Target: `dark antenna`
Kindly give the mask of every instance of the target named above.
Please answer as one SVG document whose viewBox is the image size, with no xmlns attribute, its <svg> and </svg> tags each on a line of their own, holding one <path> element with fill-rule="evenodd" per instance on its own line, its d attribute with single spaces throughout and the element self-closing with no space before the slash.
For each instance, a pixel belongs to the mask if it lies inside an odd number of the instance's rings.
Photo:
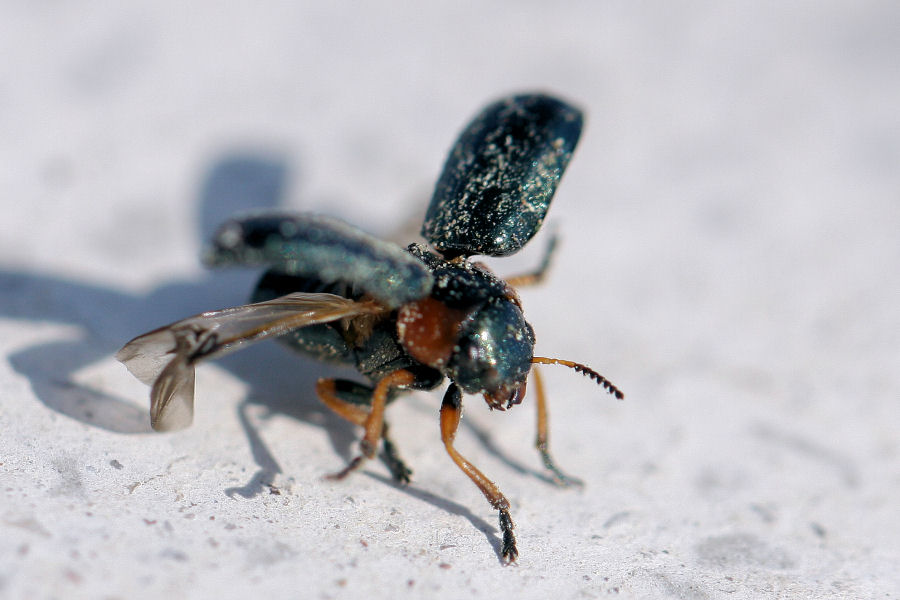
<svg viewBox="0 0 900 600">
<path fill-rule="evenodd" d="M 624 399 L 624 394 L 613 384 L 603 376 L 585 365 L 571 361 L 561 359 L 541 357 L 534 356 L 531 361 L 534 364 L 557 364 L 565 366 L 583 374 L 593 380 L 611 394 L 620 400 Z"/>
</svg>

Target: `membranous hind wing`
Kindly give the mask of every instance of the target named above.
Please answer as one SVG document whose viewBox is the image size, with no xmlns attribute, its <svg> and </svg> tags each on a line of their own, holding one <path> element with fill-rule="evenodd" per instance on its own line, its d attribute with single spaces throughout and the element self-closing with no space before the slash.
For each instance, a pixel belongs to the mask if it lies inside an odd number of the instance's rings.
<svg viewBox="0 0 900 600">
<path fill-rule="evenodd" d="M 133 375 L 151 387 L 151 426 L 158 431 L 168 431 L 189 426 L 193 417 L 195 365 L 200 361 L 220 357 L 262 340 L 279 336 L 292 330 L 317 324 L 367 315 L 377 315 L 387 310 L 383 304 L 372 300 L 353 300 L 332 294 L 316 293 L 293 293 L 272 300 L 202 313 L 179 321 L 137 337 L 126 344 L 115 356 Z"/>
</svg>

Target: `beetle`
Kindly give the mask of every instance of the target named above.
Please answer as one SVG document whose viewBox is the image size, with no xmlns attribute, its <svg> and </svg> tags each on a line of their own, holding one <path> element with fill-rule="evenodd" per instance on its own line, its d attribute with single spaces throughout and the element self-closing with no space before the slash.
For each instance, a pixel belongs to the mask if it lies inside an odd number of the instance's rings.
<svg viewBox="0 0 900 600">
<path fill-rule="evenodd" d="M 536 444 L 546 468 L 559 486 L 581 483 L 558 469 L 548 450 L 547 402 L 536 364 L 561 364 L 584 374 L 621 400 L 624 394 L 600 374 L 581 363 L 533 355 L 535 337 L 515 288 L 542 280 L 555 245 L 552 240 L 541 264 L 534 272 L 503 280 L 481 263 L 469 260 L 473 255 L 504 256 L 515 253 L 537 233 L 580 136 L 583 119 L 579 109 L 553 96 L 533 93 L 510 96 L 489 104 L 469 123 L 451 149 L 429 205 L 421 231 L 431 248 L 416 242 L 405 248 L 376 238 L 340 220 L 313 214 L 255 213 L 232 219 L 221 226 L 203 255 L 209 266 L 265 267 L 249 304 L 202 313 L 134 338 L 116 354 L 134 376 L 151 386 L 151 426 L 161 431 L 180 428 L 192 422 L 195 365 L 272 337 L 292 348 L 325 361 L 352 365 L 369 383 L 320 378 L 315 391 L 323 403 L 341 417 L 365 429 L 357 456 L 330 478 L 341 479 L 374 457 L 380 443 L 383 459 L 396 482 L 409 483 L 411 472 L 397 452 L 384 417 L 386 407 L 401 391 L 433 389 L 450 379 L 440 409 L 440 437 L 453 462 L 473 481 L 499 515 L 502 561 L 514 562 L 518 555 L 509 502 L 497 486 L 453 447 L 461 414 L 463 393 L 483 396 L 490 409 L 505 410 L 522 403 L 529 374 L 534 382 L 538 419 Z"/>
</svg>

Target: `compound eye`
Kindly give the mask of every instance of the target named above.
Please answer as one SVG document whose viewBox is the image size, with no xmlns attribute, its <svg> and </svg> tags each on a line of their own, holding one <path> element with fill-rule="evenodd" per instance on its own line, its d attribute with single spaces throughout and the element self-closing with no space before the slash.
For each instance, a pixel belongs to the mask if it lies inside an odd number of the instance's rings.
<svg viewBox="0 0 900 600">
<path fill-rule="evenodd" d="M 487 303 L 479 310 L 462 327 L 458 344 L 448 366 L 448 374 L 466 393 L 482 393 L 495 394 L 502 390 L 515 388 L 525 381 L 529 371 L 533 354 L 534 337 L 532 328 L 524 319 L 521 310 L 510 301 L 504 299 Z"/>
</svg>

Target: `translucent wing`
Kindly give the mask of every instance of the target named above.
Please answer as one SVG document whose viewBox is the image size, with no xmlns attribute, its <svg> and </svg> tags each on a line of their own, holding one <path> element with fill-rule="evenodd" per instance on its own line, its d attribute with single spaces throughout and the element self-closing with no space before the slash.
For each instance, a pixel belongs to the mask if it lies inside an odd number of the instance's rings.
<svg viewBox="0 0 900 600">
<path fill-rule="evenodd" d="M 193 420 L 194 368 L 199 361 L 226 355 L 252 343 L 280 335 L 297 328 L 368 314 L 379 314 L 387 309 L 375 301 L 355 301 L 336 295 L 320 293 L 294 293 L 272 300 L 202 313 L 139 336 L 127 343 L 115 356 L 132 374 L 151 387 L 151 426 L 159 432 L 186 427 Z"/>
</svg>

